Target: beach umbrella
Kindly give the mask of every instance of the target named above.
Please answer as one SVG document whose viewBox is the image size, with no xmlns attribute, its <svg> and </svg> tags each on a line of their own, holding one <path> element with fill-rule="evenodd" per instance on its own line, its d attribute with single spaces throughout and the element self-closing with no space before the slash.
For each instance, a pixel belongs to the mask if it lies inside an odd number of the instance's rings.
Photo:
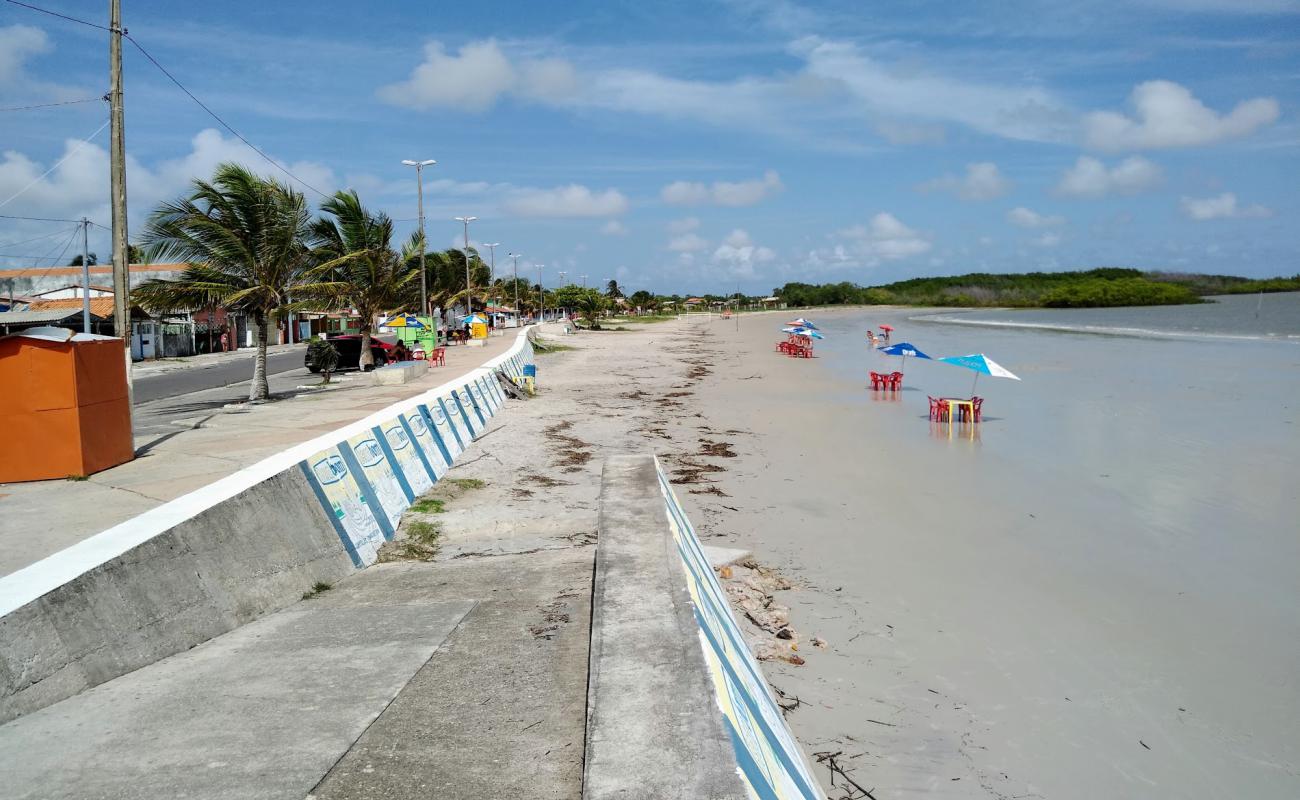
<svg viewBox="0 0 1300 800">
<path fill-rule="evenodd" d="M 782 328 L 782 332 L 800 336 L 804 336 L 816 339 L 825 339 L 824 335 L 817 330 L 804 327 L 789 327 Z"/>
<path fill-rule="evenodd" d="M 991 376 L 1021 380 L 1020 378 L 983 354 L 973 354 L 971 355 L 948 357 L 938 359 L 938 361 L 966 368 L 975 371 L 975 379 L 972 385 L 972 397 L 980 374 L 987 374 Z"/>
<path fill-rule="evenodd" d="M 800 327 L 817 330 L 817 326 L 810 321 L 801 317 L 791 322 L 787 323 L 787 325 L 795 327 Z"/>
<path fill-rule="evenodd" d="M 878 326 L 882 331 L 890 332 L 894 330 L 894 328 L 887 324 L 882 324 Z"/>
<path fill-rule="evenodd" d="M 392 328 L 424 328 L 423 324 L 418 318 L 413 315 L 407 314 L 398 314 L 383 323 L 384 326 Z"/>
<path fill-rule="evenodd" d="M 878 351 L 884 354 L 894 356 L 902 356 L 902 362 L 900 368 L 900 372 L 905 365 L 906 357 L 911 356 L 922 359 L 932 360 L 931 357 L 921 351 L 912 344 L 905 342 L 901 342 L 881 349 Z"/>
</svg>

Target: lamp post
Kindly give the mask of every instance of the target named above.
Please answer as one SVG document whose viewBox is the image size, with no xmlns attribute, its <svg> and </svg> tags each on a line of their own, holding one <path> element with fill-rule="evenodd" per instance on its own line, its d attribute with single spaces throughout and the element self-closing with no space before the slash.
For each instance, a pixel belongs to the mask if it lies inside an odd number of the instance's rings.
<svg viewBox="0 0 1300 800">
<path fill-rule="evenodd" d="M 469 223 L 477 219 L 474 215 L 464 217 L 456 217 L 456 221 L 462 221 L 464 226 L 464 251 L 466 262 L 466 278 L 467 282 L 466 311 L 467 315 L 472 315 L 472 304 L 470 264 L 468 229 Z"/>
<path fill-rule="evenodd" d="M 489 293 L 495 292 L 494 282 L 495 284 L 495 248 L 501 243 L 483 243 L 483 246 L 489 248 L 490 252 L 490 266 Z"/>
<path fill-rule="evenodd" d="M 539 324 L 544 323 L 544 288 L 542 282 L 542 272 L 544 265 L 539 263 L 535 265 L 538 272 L 539 298 Z"/>
<path fill-rule="evenodd" d="M 520 321 L 521 309 L 518 290 L 518 260 L 521 255 L 513 252 L 508 254 L 512 259 L 513 263 L 514 291 L 515 299 L 516 327 L 518 327 Z"/>
<path fill-rule="evenodd" d="M 403 160 L 402 164 L 415 167 L 417 172 L 418 210 L 418 220 L 421 243 L 420 259 L 421 293 L 421 301 L 420 316 L 422 317 L 428 314 L 427 292 L 427 280 L 425 266 L 425 252 L 427 248 L 424 241 L 424 217 L 422 197 L 422 171 L 424 167 L 436 164 L 435 160 L 430 159 L 422 161 Z"/>
</svg>

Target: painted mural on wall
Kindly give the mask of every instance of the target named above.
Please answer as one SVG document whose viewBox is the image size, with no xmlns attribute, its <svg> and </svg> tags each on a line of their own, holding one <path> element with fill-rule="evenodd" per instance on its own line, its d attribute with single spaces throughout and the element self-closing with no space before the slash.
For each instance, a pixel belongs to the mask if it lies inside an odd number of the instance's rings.
<svg viewBox="0 0 1300 800">
<path fill-rule="evenodd" d="M 354 474 L 337 446 L 319 452 L 299 463 L 301 468 L 318 499 L 331 519 L 335 529 L 354 564 L 360 566 L 373 562 L 379 548 L 385 540 L 383 530 Z"/>
<path fill-rule="evenodd" d="M 354 564 L 359 567 L 373 563 L 382 542 L 393 537 L 405 510 L 447 473 L 453 463 L 484 430 L 487 420 L 499 412 L 505 399 L 496 383 L 495 369 L 510 375 L 521 375 L 524 363 L 531 363 L 532 347 L 522 335 L 508 354 L 467 376 L 459 387 L 428 394 L 418 402 L 404 404 L 404 410 L 300 462 L 301 469 L 329 517 Z"/>
<path fill-rule="evenodd" d="M 704 656 L 743 777 L 752 796 L 764 800 L 818 800 L 826 796 L 819 789 L 779 709 L 733 615 L 725 595 L 691 525 L 656 460 L 661 490 L 664 495 L 670 527 L 681 559 L 700 632 Z"/>
</svg>

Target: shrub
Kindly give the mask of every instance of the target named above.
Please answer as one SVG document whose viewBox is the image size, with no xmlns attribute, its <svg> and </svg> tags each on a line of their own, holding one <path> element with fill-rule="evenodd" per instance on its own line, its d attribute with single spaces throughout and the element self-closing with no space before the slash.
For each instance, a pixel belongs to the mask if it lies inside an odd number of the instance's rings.
<svg viewBox="0 0 1300 800">
<path fill-rule="evenodd" d="M 309 369 L 322 375 L 324 383 L 329 383 L 332 372 L 338 367 L 339 354 L 334 344 L 320 337 L 313 337 L 308 344 L 307 359 Z"/>
</svg>

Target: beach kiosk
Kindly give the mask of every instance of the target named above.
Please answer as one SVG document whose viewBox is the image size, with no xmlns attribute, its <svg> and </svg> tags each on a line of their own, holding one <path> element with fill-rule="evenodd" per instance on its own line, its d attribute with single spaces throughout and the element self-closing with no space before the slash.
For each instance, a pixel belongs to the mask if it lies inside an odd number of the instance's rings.
<svg viewBox="0 0 1300 800">
<path fill-rule="evenodd" d="M 0 420 L 5 432 L 0 438 L 0 483 L 54 479 L 89 475 L 134 459 L 134 447 L 123 341 L 115 337 L 80 333 L 64 328 L 38 327 L 0 339 Z"/>
</svg>

